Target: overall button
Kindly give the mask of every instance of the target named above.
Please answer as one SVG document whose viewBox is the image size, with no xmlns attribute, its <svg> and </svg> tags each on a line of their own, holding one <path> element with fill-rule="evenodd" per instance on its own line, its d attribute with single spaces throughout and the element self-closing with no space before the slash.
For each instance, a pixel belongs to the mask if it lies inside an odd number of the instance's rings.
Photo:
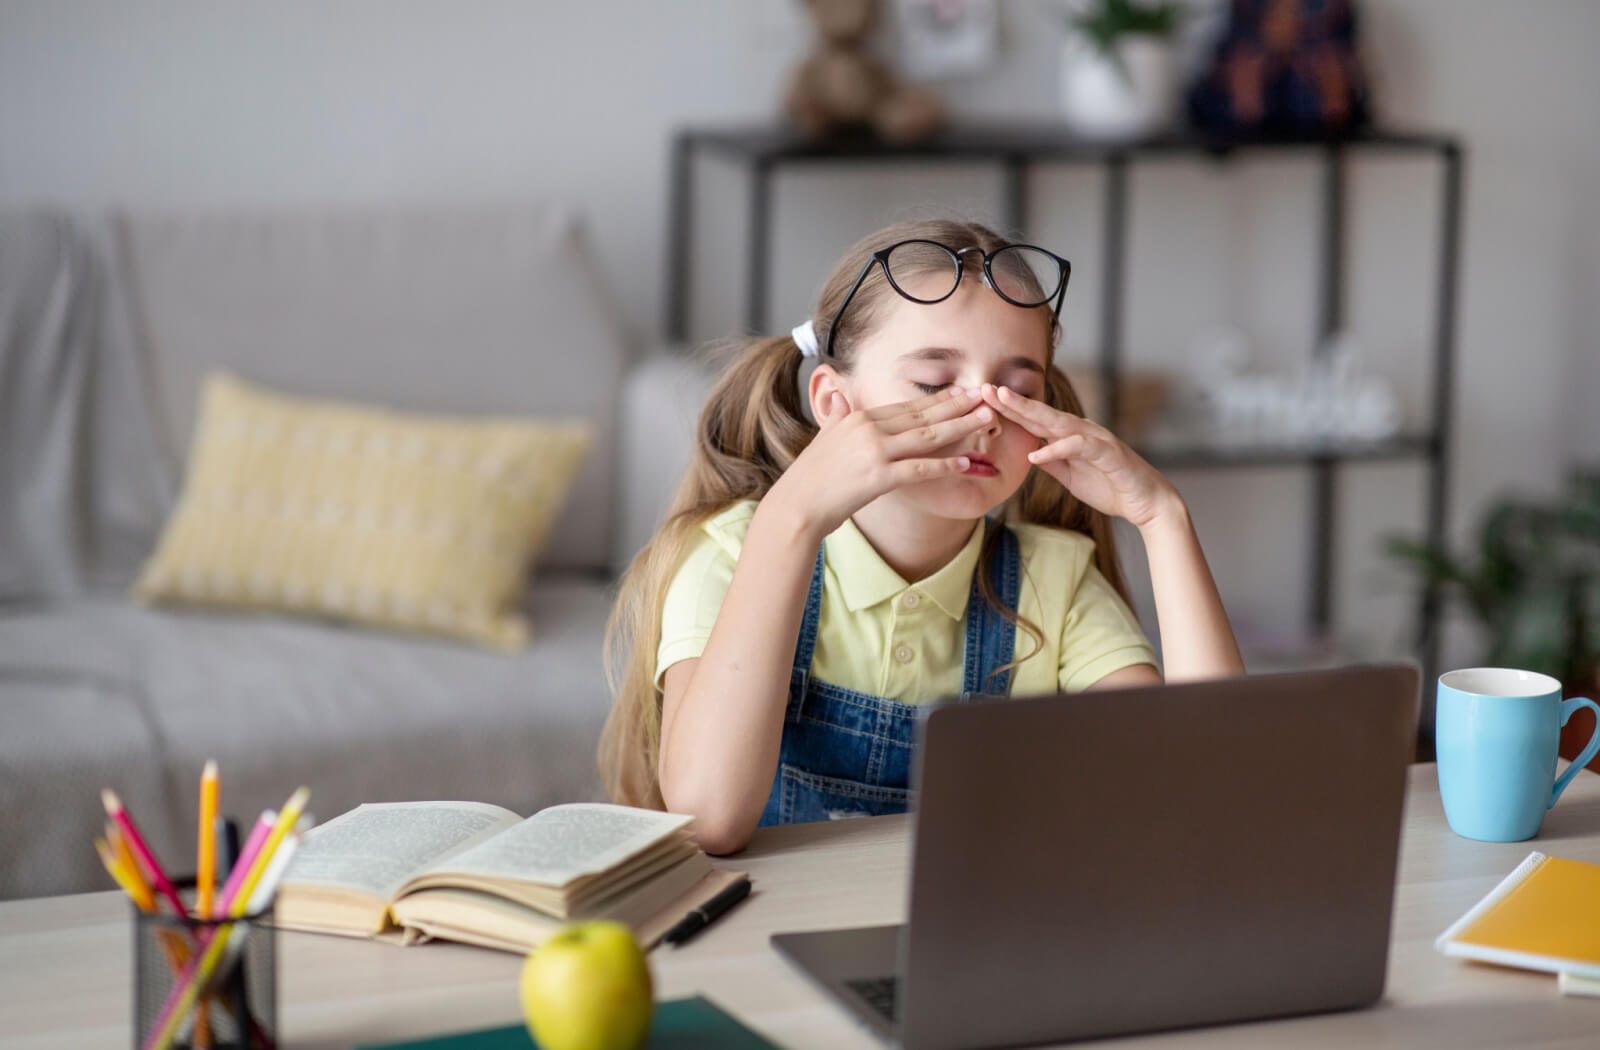
<svg viewBox="0 0 1600 1050">
<path fill-rule="evenodd" d="M 906 591 L 902 598 L 901 603 L 904 608 L 909 610 L 917 608 L 920 603 L 920 597 L 915 591 Z"/>
<path fill-rule="evenodd" d="M 893 656 L 898 662 L 907 663 L 913 659 L 915 654 L 911 647 L 902 643 L 894 649 Z"/>
</svg>

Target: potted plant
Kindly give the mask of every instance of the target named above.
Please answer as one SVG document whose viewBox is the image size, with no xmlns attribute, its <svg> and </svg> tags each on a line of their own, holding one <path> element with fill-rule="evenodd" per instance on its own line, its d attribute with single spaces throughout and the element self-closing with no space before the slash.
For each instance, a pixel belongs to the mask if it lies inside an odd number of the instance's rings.
<svg viewBox="0 0 1600 1050">
<path fill-rule="evenodd" d="M 1064 45 L 1061 75 L 1061 101 L 1067 122 L 1078 134 L 1098 139 L 1125 140 L 1148 136 L 1168 126 L 1173 118 L 1177 96 L 1176 60 L 1173 37 L 1180 13 L 1175 2 L 1144 3 L 1137 0 L 1090 0 L 1088 7 L 1075 9 L 1068 15 L 1072 29 Z"/>
<path fill-rule="evenodd" d="M 1464 604 L 1484 629 L 1488 645 L 1483 664 L 1537 671 L 1559 678 L 1566 694 L 1595 697 L 1600 684 L 1600 470 L 1573 474 L 1559 499 L 1551 504 L 1505 499 L 1488 509 L 1480 529 L 1475 562 L 1456 557 L 1447 550 L 1398 536 L 1386 540 L 1387 551 L 1414 569 L 1422 579 L 1439 585 L 1445 598 Z M 1575 718 L 1563 729 L 1561 755 L 1569 758 L 1576 754 L 1591 732 L 1588 718 Z M 1600 757 L 1590 767 L 1600 769 Z"/>
</svg>

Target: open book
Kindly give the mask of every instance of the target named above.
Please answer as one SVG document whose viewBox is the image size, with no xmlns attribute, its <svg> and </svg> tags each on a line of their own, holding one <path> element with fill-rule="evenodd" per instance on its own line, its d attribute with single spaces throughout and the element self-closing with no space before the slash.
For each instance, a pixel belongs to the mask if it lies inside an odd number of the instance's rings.
<svg viewBox="0 0 1600 1050">
<path fill-rule="evenodd" d="M 547 808 L 525 819 L 502 807 L 472 801 L 364 804 L 307 833 L 276 895 L 275 924 L 290 929 L 417 942 L 435 937 L 515 952 L 528 952 L 567 921 L 607 917 L 630 925 L 644 948 L 653 946 L 673 924 L 744 875 L 715 869 L 690 838 L 691 816 L 607 804 L 568 804 Z"/>
</svg>

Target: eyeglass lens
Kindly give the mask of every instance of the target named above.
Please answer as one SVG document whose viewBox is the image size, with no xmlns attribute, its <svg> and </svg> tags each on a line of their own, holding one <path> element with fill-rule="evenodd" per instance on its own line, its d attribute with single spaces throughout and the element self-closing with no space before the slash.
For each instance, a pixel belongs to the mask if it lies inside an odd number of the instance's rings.
<svg viewBox="0 0 1600 1050">
<path fill-rule="evenodd" d="M 918 302 L 929 303 L 941 301 L 954 292 L 962 271 L 955 255 L 942 245 L 925 241 L 908 241 L 894 247 L 887 258 L 890 279 L 903 296 Z M 996 290 L 1005 298 L 1021 306 L 1036 306 L 1050 301 L 1059 289 L 1062 278 L 1061 266 L 1052 255 L 1032 247 L 1015 245 L 1002 248 L 990 257 L 990 270 Z M 981 266 L 977 251 L 966 255 L 969 276 L 976 276 Z"/>
</svg>

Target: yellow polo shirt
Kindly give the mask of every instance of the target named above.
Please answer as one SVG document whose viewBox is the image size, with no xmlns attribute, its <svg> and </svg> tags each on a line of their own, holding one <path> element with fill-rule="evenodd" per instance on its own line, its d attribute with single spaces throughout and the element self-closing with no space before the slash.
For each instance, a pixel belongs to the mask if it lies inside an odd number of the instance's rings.
<svg viewBox="0 0 1600 1050">
<path fill-rule="evenodd" d="M 944 566 L 916 584 L 907 584 L 881 557 L 850 519 L 824 540 L 824 584 L 812 676 L 834 685 L 911 704 L 960 695 L 965 641 L 965 613 L 986 527 L 980 520 L 967 544 Z M 1034 638 L 1018 629 L 1014 657 L 1032 654 L 1012 671 L 1012 696 L 1081 690 L 1121 667 L 1156 663 L 1154 652 L 1132 613 L 1093 564 L 1094 541 L 1081 533 L 1034 524 L 1014 524 L 1023 571 L 1017 611 L 1042 631 L 1045 645 L 1036 654 Z M 733 576 L 734 565 L 757 504 L 744 500 L 709 518 L 691 544 L 664 598 L 662 634 L 656 661 L 656 684 L 674 662 L 701 656 Z"/>
</svg>

